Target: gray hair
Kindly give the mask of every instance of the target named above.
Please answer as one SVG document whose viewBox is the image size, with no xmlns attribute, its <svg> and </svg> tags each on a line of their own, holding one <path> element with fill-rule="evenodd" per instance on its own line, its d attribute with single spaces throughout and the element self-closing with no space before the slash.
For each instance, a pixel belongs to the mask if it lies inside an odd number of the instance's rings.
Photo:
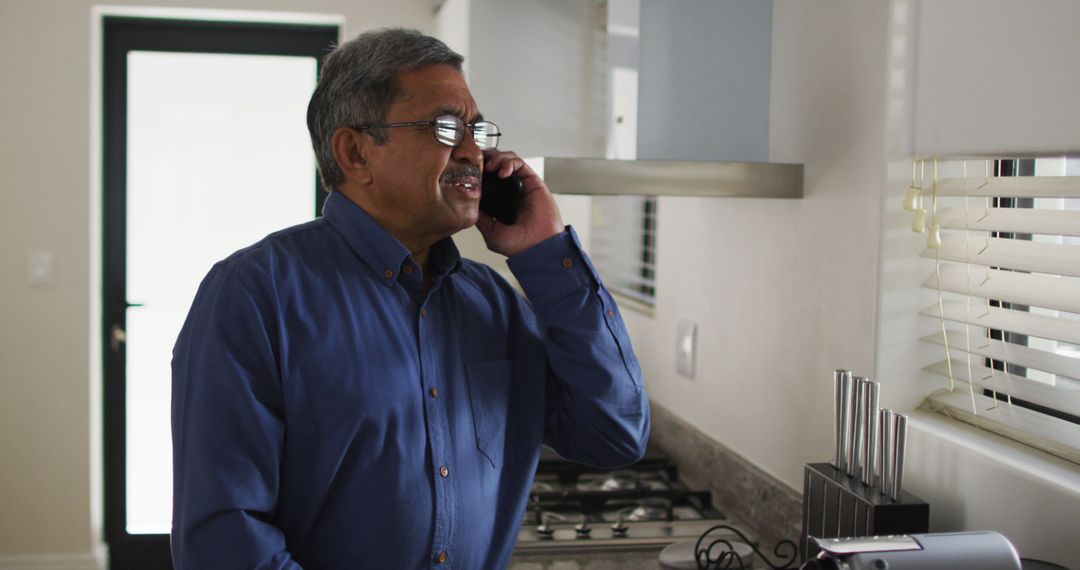
<svg viewBox="0 0 1080 570">
<path fill-rule="evenodd" d="M 449 48 L 441 41 L 415 30 L 398 28 L 385 28 L 364 33 L 334 49 L 323 61 L 320 78 L 308 106 L 307 123 L 323 186 L 329 192 L 344 180 L 344 175 L 335 160 L 332 150 L 331 139 L 336 128 L 384 122 L 389 107 L 401 96 L 398 75 L 429 65 L 446 64 L 461 72 L 463 57 Z M 379 145 L 388 140 L 384 129 L 371 129 L 369 133 Z"/>
</svg>

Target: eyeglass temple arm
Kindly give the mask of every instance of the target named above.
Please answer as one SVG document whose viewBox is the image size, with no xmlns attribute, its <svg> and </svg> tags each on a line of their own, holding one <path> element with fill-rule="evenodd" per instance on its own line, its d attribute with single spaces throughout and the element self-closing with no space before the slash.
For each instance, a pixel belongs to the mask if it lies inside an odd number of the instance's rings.
<svg viewBox="0 0 1080 570">
<path fill-rule="evenodd" d="M 379 128 L 404 127 L 405 126 L 431 126 L 437 123 L 433 120 L 421 121 L 405 122 L 385 124 L 360 125 L 351 127 L 355 130 L 359 130 Z"/>
</svg>

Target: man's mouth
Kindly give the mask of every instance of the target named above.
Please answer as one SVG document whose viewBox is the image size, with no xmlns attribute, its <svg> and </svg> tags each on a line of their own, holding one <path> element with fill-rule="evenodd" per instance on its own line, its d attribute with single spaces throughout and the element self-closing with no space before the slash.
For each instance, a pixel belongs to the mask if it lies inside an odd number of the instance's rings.
<svg viewBox="0 0 1080 570">
<path fill-rule="evenodd" d="M 480 182 L 479 177 L 467 174 L 463 174 L 445 177 L 443 181 L 444 186 L 462 193 L 471 197 L 478 197 L 480 190 Z"/>
<path fill-rule="evenodd" d="M 448 185 L 464 191 L 471 191 L 480 187 L 475 179 L 470 178 L 468 179 L 457 179 L 449 181 Z"/>
</svg>

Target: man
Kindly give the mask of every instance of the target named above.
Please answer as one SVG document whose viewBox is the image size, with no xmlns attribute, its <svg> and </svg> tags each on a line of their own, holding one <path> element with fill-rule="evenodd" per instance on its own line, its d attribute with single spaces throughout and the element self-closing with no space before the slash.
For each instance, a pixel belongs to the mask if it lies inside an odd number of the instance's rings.
<svg viewBox="0 0 1080 570">
<path fill-rule="evenodd" d="M 648 435 L 649 413 L 639 368 L 618 311 L 570 229 L 563 226 L 555 202 L 541 179 L 513 153 L 494 150 L 498 128 L 483 120 L 461 74 L 461 57 L 437 40 L 410 30 L 388 29 L 362 35 L 330 53 L 309 106 L 308 123 L 328 198 L 322 219 L 280 231 L 216 264 L 201 286 L 173 352 L 174 507 L 172 557 L 179 569 L 506 568 L 521 521 L 542 442 L 569 459 L 612 468 L 639 460 Z M 508 226 L 478 212 L 481 171 L 520 175 L 525 190 L 518 223 Z M 506 256 L 529 301 L 522 298 L 490 268 L 460 257 L 449 235 L 476 224 L 491 249 Z"/>
</svg>

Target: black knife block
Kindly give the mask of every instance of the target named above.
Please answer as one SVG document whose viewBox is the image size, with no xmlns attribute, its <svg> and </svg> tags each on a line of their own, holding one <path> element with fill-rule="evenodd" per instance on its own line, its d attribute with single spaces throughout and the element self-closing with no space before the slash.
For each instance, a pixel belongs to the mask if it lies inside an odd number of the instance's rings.
<svg viewBox="0 0 1080 570">
<path fill-rule="evenodd" d="M 809 540 L 810 535 L 817 538 L 840 538 L 922 533 L 929 532 L 929 504 L 906 491 L 896 502 L 881 494 L 879 488 L 862 484 L 858 477 L 851 478 L 828 463 L 806 464 L 804 471 L 803 518 L 801 549 L 804 561 L 816 556 L 820 549 Z"/>
</svg>

